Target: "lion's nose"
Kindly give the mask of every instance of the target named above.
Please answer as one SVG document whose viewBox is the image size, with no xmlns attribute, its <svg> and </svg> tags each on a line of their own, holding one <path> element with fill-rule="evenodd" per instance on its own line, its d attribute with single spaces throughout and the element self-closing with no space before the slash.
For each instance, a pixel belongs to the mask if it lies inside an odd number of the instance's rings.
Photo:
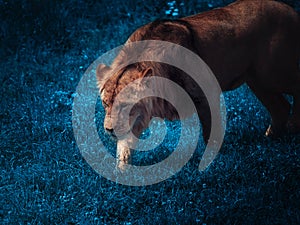
<svg viewBox="0 0 300 225">
<path fill-rule="evenodd" d="M 106 132 L 113 136 L 115 136 L 114 129 L 112 128 L 105 128 Z"/>
</svg>

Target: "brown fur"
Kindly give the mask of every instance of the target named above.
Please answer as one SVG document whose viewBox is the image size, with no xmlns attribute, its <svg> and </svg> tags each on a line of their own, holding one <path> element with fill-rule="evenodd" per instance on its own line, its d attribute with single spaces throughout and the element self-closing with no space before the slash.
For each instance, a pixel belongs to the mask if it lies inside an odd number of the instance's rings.
<svg viewBox="0 0 300 225">
<path fill-rule="evenodd" d="M 223 91 L 232 90 L 244 83 L 248 85 L 271 114 L 272 122 L 266 133 L 269 136 L 276 136 L 285 131 L 300 132 L 300 76 L 299 67 L 300 45 L 300 22 L 299 15 L 291 8 L 285 4 L 270 0 L 241 0 L 222 8 L 172 21 L 155 21 L 140 28 L 131 35 L 127 42 L 133 42 L 143 40 L 160 40 L 172 42 L 185 47 L 195 52 L 207 63 L 214 73 Z M 113 68 L 127 58 L 126 50 L 118 55 L 111 67 L 100 65 L 97 71 L 98 83 L 106 110 L 106 116 L 104 125 L 106 129 L 112 129 L 110 111 L 115 97 L 120 91 L 124 87 L 133 80 L 147 76 L 161 76 L 170 79 L 186 89 L 195 103 L 203 128 L 204 138 L 207 142 L 210 131 L 210 111 L 206 99 L 201 90 L 188 76 L 181 71 L 173 67 L 159 63 L 151 62 L 142 62 L 127 67 L 120 71 L 113 72 Z M 160 99 L 148 99 L 138 104 L 135 111 L 143 117 L 132 128 L 137 137 L 147 126 L 152 116 L 157 116 L 171 120 L 177 118 L 177 113 L 168 103 Z M 294 105 L 290 105 L 283 96 L 284 92 L 294 97 Z M 146 54 L 151 54 L 151 48 Z M 123 158 L 122 161 L 129 161 Z"/>
</svg>

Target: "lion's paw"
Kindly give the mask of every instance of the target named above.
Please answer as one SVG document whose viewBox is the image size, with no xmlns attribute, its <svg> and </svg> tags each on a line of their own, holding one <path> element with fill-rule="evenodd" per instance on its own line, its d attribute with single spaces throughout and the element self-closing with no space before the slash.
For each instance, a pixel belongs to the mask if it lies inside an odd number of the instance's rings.
<svg viewBox="0 0 300 225">
<path fill-rule="evenodd" d="M 127 161 L 128 162 L 119 160 L 117 162 L 117 170 L 121 172 L 124 172 L 128 170 L 129 162 Z"/>
<path fill-rule="evenodd" d="M 127 140 L 119 140 L 117 144 L 117 169 L 119 169 L 121 171 L 125 171 L 130 163 L 131 163 L 131 159 L 132 151 L 128 146 Z"/>
</svg>

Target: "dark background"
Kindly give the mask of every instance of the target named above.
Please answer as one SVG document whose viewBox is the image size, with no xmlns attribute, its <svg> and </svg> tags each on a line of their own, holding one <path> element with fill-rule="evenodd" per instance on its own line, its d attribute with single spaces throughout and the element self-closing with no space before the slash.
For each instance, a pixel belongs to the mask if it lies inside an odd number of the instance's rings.
<svg viewBox="0 0 300 225">
<path fill-rule="evenodd" d="M 71 119 L 72 102 L 77 85 L 84 72 L 93 61 L 103 53 L 125 42 L 128 36 L 138 27 L 158 18 L 175 18 L 193 14 L 225 5 L 233 1 L 225 0 L 199 0 L 175 1 L 171 4 L 167 1 L 108 0 L 52 1 L 24 0 L 6 1 L 0 0 L 0 85 L 1 89 L 0 108 L 0 150 L 0 224 L 300 224 L 300 136 L 286 137 L 276 140 L 267 139 L 263 135 L 269 120 L 268 114 L 246 86 L 225 94 L 228 117 L 228 127 L 222 149 L 212 165 L 204 172 L 200 172 L 196 169 L 203 149 L 198 149 L 194 158 L 175 176 L 161 183 L 146 187 L 129 187 L 116 184 L 103 178 L 93 171 L 81 156 L 74 140 Z M 299 11 L 300 1 L 284 1 Z M 103 118 L 103 110 L 99 109 L 99 116 Z"/>
</svg>

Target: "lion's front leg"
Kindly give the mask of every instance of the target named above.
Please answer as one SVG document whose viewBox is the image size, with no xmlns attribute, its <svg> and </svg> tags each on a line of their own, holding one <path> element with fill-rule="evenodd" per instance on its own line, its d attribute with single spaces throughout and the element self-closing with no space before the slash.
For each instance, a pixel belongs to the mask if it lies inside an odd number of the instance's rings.
<svg viewBox="0 0 300 225">
<path fill-rule="evenodd" d="M 132 138 L 126 138 L 119 140 L 117 143 L 117 168 L 122 171 L 125 171 L 127 166 L 131 163 L 132 159 L 132 155 L 133 149 L 135 144 Z"/>
</svg>

